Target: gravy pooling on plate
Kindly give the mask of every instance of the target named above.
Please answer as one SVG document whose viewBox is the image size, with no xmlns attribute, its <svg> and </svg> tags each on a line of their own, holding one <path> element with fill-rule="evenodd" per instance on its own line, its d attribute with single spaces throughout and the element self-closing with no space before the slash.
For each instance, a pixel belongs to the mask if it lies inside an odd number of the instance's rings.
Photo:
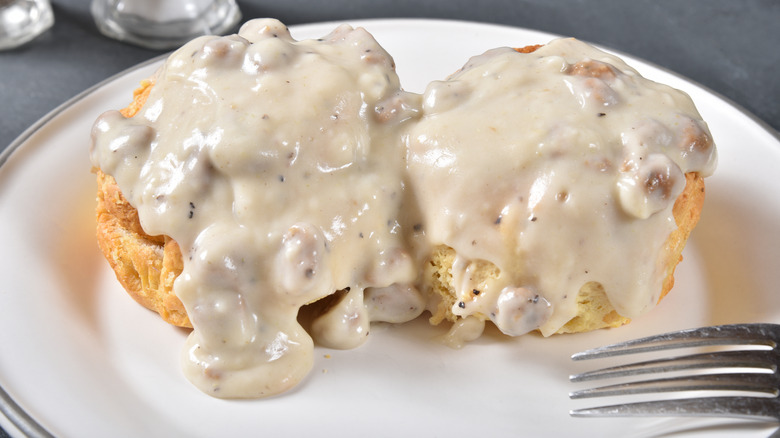
<svg viewBox="0 0 780 438">
<path fill-rule="evenodd" d="M 428 296 L 422 268 L 435 247 L 446 244 L 457 251 L 458 294 L 466 296 L 451 311 L 461 317 L 492 321 L 506 334 L 517 335 L 536 329 L 551 335 L 573 316 L 566 291 L 587 278 L 608 282 L 616 308 L 635 317 L 657 301 L 662 275 L 655 266 L 659 247 L 675 225 L 670 206 L 685 187 L 685 172 L 711 173 L 716 156 L 706 128 L 687 95 L 643 79 L 621 61 L 574 40 L 556 40 L 531 55 L 501 48 L 475 58 L 449 80 L 433 82 L 422 95 L 402 91 L 392 59 L 366 30 L 342 26 L 320 40 L 295 41 L 280 21 L 250 20 L 234 36 L 197 38 L 174 53 L 155 76 L 153 88 L 140 112 L 129 119 L 114 111 L 102 115 L 93 126 L 92 164 L 114 177 L 149 235 L 170 235 L 181 248 L 184 267 L 174 286 L 194 328 L 181 355 L 185 374 L 200 390 L 217 397 L 264 397 L 293 387 L 311 370 L 314 342 L 334 348 L 353 348 L 365 341 L 371 321 L 405 322 L 438 305 L 438 296 Z M 469 286 L 469 267 L 478 260 L 494 263 L 502 272 L 477 300 Z M 306 332 L 297 320 L 300 307 L 331 296 Z M 625 270 L 617 261 L 635 257 L 641 266 Z M 616 256 L 598 260 L 607 251 Z"/>
</svg>

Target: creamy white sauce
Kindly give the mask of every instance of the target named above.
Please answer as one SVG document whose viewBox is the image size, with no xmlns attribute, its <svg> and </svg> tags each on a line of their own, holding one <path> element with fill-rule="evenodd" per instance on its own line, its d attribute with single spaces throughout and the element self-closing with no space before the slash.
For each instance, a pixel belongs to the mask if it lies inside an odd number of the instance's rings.
<svg viewBox="0 0 780 438">
<path fill-rule="evenodd" d="M 634 318 L 657 303 L 665 274 L 660 256 L 667 237 L 676 226 L 671 206 L 685 187 L 684 172 L 697 171 L 707 176 L 714 170 L 716 155 L 708 131 L 686 94 L 643 78 L 617 58 L 573 39 L 558 39 L 527 55 L 508 48 L 498 48 L 471 59 L 464 68 L 445 81 L 431 82 L 423 96 L 422 118 L 410 130 L 408 156 L 409 183 L 423 207 L 423 225 L 431 245 L 447 245 L 458 252 L 452 273 L 459 300 L 452 310 L 455 315 L 489 317 L 505 334 L 518 335 L 536 329 L 549 336 L 576 315 L 576 296 L 581 287 L 592 280 L 604 285 L 611 303 L 622 316 Z M 475 260 L 489 261 L 500 269 L 500 274 L 475 297 L 468 270 Z"/>
<path fill-rule="evenodd" d="M 418 99 L 401 92 L 392 59 L 365 30 L 341 26 L 321 41 L 294 41 L 285 27 L 276 20 L 249 21 L 236 36 L 198 38 L 174 53 L 157 76 L 154 87 L 142 111 L 130 120 L 110 112 L 96 121 L 93 160 L 105 172 L 114 175 L 125 196 L 138 209 L 143 228 L 151 234 L 168 234 L 181 245 L 185 269 L 176 281 L 174 290 L 185 306 L 194 328 L 182 358 L 186 374 L 200 389 L 219 397 L 256 397 L 279 393 L 299 382 L 312 367 L 312 340 L 296 321 L 299 307 L 348 287 L 355 298 L 333 308 L 317 325 L 323 344 L 353 348 L 364 341 L 371 315 L 362 302 L 363 289 L 413 284 L 417 274 L 397 222 L 403 197 L 400 125 L 411 116 L 405 101 Z M 416 313 L 407 311 L 399 320 L 415 318 L 423 308 Z"/>
<path fill-rule="evenodd" d="M 556 40 L 531 55 L 500 48 L 474 58 L 449 80 L 433 82 L 422 96 L 402 91 L 391 58 L 365 30 L 342 26 L 320 40 L 295 41 L 280 22 L 266 19 L 249 21 L 236 36 L 198 38 L 175 52 L 159 72 L 144 108 L 130 120 L 113 111 L 102 115 L 93 126 L 92 163 L 115 178 L 149 234 L 169 234 L 182 248 L 185 269 L 174 284 L 194 327 L 181 358 L 186 376 L 203 391 L 218 397 L 260 397 L 280 393 L 298 383 L 312 367 L 313 341 L 335 348 L 353 348 L 366 341 L 371 321 L 404 322 L 421 315 L 430 300 L 418 290 L 421 266 L 435 245 L 448 245 L 458 252 L 453 274 L 461 302 L 453 308 L 463 329 L 449 340 L 454 346 L 480 335 L 487 317 L 507 334 L 518 335 L 538 328 L 547 336 L 573 317 L 575 294 L 588 281 L 602 281 L 619 313 L 633 318 L 656 303 L 663 276 L 656 265 L 660 247 L 675 224 L 670 207 L 684 186 L 685 171 L 712 172 L 716 155 L 693 105 L 685 94 L 643 79 L 621 61 L 574 40 Z M 498 265 L 502 273 L 474 297 L 468 269 L 477 259 Z M 338 292 L 336 297 L 306 332 L 296 320 L 300 307 Z M 684 143 L 688 137 L 707 138 L 703 144 Z"/>
</svg>

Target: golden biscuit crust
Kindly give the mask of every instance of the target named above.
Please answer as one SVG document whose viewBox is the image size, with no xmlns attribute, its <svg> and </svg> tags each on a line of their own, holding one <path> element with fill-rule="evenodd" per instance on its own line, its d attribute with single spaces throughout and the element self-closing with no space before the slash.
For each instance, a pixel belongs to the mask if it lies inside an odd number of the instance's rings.
<svg viewBox="0 0 780 438">
<path fill-rule="evenodd" d="M 181 272 L 183 265 L 181 252 L 177 242 L 166 236 L 150 236 L 142 229 L 137 211 L 122 194 L 113 177 L 96 168 L 98 192 L 96 213 L 97 225 L 96 235 L 98 244 L 120 283 L 132 298 L 143 306 L 160 314 L 167 323 L 183 327 L 192 327 L 184 307 L 173 291 L 173 282 Z M 135 90 L 133 102 L 119 112 L 126 117 L 132 117 L 140 110 L 147 99 L 153 85 L 153 80 L 143 80 L 139 88 Z"/>
<path fill-rule="evenodd" d="M 183 327 L 192 327 L 183 305 L 173 292 L 173 283 L 182 270 L 182 258 L 178 243 L 166 236 L 150 236 L 144 232 L 139 221 L 137 211 L 123 196 L 113 177 L 97 170 L 98 187 L 97 206 L 97 239 L 99 246 L 115 273 L 118 280 L 133 299 L 149 309 L 159 313 L 166 322 Z"/>
</svg>

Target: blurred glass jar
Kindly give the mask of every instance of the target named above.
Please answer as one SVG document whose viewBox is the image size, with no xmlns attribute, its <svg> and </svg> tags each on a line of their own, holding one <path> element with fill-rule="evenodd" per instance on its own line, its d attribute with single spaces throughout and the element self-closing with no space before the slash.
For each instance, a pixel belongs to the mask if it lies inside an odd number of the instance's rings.
<svg viewBox="0 0 780 438">
<path fill-rule="evenodd" d="M 175 48 L 198 36 L 213 34 L 222 34 L 228 31 L 240 21 L 241 14 L 235 0 L 92 0 L 91 12 L 99 30 L 105 35 L 118 40 L 153 49 L 168 49 Z"/>
<path fill-rule="evenodd" d="M 15 48 L 33 39 L 51 27 L 54 22 L 54 17 L 49 0 L 0 0 L 0 50 Z"/>
</svg>

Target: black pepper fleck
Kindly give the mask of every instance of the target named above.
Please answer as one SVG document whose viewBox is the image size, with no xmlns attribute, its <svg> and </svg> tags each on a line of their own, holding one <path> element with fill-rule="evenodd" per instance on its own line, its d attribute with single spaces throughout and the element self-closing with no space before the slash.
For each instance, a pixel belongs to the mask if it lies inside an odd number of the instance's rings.
<svg viewBox="0 0 780 438">
<path fill-rule="evenodd" d="M 472 293 L 475 295 L 478 295 L 482 292 L 477 289 L 473 289 Z"/>
<path fill-rule="evenodd" d="M 308 279 L 309 279 L 313 278 L 314 274 L 314 269 L 308 268 L 310 269 L 306 269 L 305 273 L 305 277 Z"/>
<path fill-rule="evenodd" d="M 422 230 L 422 224 L 418 224 L 420 223 L 413 225 L 413 230 L 416 232 L 418 232 Z"/>
<path fill-rule="evenodd" d="M 598 117 L 603 117 L 607 114 L 602 112 L 600 113 L 598 113 Z"/>
<path fill-rule="evenodd" d="M 459 307 L 461 308 L 465 308 L 465 302 L 461 301 L 458 304 Z"/>
<path fill-rule="evenodd" d="M 281 182 L 285 182 L 285 177 L 283 175 L 279 175 L 279 181 Z"/>
<path fill-rule="evenodd" d="M 499 215 L 493 223 L 497 225 L 501 223 L 502 217 L 503 216 Z"/>
<path fill-rule="evenodd" d="M 537 217 L 535 216 L 531 216 L 530 219 L 530 221 L 535 222 L 537 219 Z"/>
</svg>

